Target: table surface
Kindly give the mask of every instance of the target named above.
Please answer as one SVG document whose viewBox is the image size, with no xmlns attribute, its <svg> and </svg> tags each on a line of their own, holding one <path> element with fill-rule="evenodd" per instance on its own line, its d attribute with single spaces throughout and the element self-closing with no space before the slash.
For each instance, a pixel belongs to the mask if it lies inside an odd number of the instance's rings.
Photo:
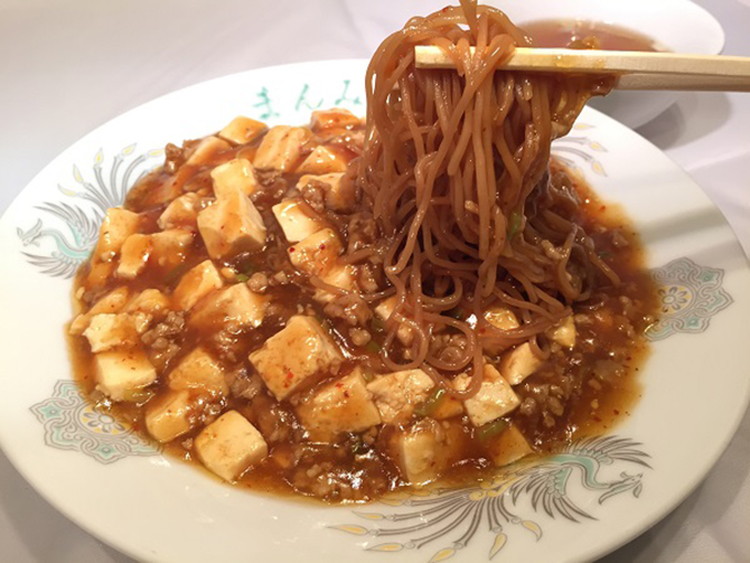
<svg viewBox="0 0 750 563">
<path fill-rule="evenodd" d="M 409 10 L 408 1 L 380 0 L 362 11 L 364 0 L 217 0 L 210 3 L 197 0 L 130 0 L 126 2 L 98 2 L 83 0 L 0 0 L 0 184 L 0 212 L 4 212 L 17 194 L 46 163 L 93 128 L 150 99 L 200 81 L 256 67 L 308 60 L 369 57 L 383 36 L 400 26 Z M 638 131 L 686 169 L 720 209 L 734 229 L 747 255 L 750 249 L 750 94 L 684 93 L 677 104 Z M 638 538 L 602 560 L 610 563 L 624 561 L 750 561 L 750 411 L 728 448 L 704 482 L 674 512 Z M 132 560 L 85 533 L 42 499 L 0 452 L 0 561 L 123 562 Z M 725 54 L 750 55 L 750 0 L 697 0 L 719 20 L 726 32 Z"/>
</svg>

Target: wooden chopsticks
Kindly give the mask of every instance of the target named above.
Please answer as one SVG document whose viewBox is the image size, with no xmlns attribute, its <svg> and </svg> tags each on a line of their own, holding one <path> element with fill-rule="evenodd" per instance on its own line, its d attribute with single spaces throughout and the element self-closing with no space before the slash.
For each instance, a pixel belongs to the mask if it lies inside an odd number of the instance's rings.
<svg viewBox="0 0 750 563">
<path fill-rule="evenodd" d="M 587 50 L 536 48 L 517 48 L 509 60 L 503 65 L 503 69 L 550 72 L 604 74 L 616 74 L 620 76 L 614 88 L 634 90 L 691 90 L 714 91 L 750 91 L 750 57 L 695 55 L 655 52 Z M 454 68 L 452 60 L 441 48 L 434 46 L 415 46 L 415 60 L 417 68 Z"/>
</svg>

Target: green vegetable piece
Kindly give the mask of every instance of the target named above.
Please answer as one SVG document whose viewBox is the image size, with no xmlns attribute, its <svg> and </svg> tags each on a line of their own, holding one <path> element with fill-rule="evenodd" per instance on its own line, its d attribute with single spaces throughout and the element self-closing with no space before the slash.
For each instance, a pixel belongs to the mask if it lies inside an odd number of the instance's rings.
<svg viewBox="0 0 750 563">
<path fill-rule="evenodd" d="M 430 416 L 436 411 L 446 394 L 446 390 L 441 387 L 437 387 L 431 392 L 430 396 L 421 403 L 415 407 L 414 412 L 417 416 L 424 417 Z"/>
<path fill-rule="evenodd" d="M 375 340 L 371 340 L 365 345 L 365 349 L 370 352 L 374 354 L 379 354 L 382 348 L 380 344 L 378 344 Z"/>
<path fill-rule="evenodd" d="M 508 423 L 505 419 L 499 418 L 481 426 L 476 429 L 476 436 L 481 441 L 485 441 L 503 432 L 508 427 Z"/>
<path fill-rule="evenodd" d="M 246 282 L 249 280 L 249 276 L 245 274 L 238 274 L 236 277 L 239 282 Z"/>
<path fill-rule="evenodd" d="M 508 230 L 508 238 L 513 238 L 520 230 L 522 221 L 522 217 L 520 213 L 516 211 L 513 211 L 509 219 Z"/>
</svg>

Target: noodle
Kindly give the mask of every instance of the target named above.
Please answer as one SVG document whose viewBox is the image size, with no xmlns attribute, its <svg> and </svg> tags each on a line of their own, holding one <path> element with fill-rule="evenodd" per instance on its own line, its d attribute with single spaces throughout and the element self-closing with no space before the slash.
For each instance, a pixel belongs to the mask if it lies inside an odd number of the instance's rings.
<svg viewBox="0 0 750 563">
<path fill-rule="evenodd" d="M 529 41 L 501 11 L 464 0 L 459 7 L 448 7 L 430 16 L 414 18 L 381 44 L 367 70 L 367 125 L 358 181 L 384 237 L 378 252 L 385 275 L 397 294 L 397 307 L 387 322 L 388 332 L 381 357 L 390 369 L 421 368 L 456 398 L 465 399 L 476 393 L 481 382 L 484 347 L 490 344 L 507 347 L 529 340 L 536 355 L 545 355 L 543 333 L 570 313 L 572 303 L 587 300 L 600 282 L 618 284 L 617 275 L 595 254 L 593 242 L 582 229 L 549 209 L 572 200 L 569 192 L 548 182 L 551 140 L 567 132 L 588 98 L 607 89 L 599 78 L 496 71 L 518 46 L 529 46 Z M 449 362 L 430 352 L 431 335 L 445 329 L 465 335 L 467 346 L 462 356 Z M 416 70 L 414 62 L 414 45 L 436 45 L 448 52 L 457 70 Z M 519 329 L 501 330 L 488 323 L 482 314 L 495 303 L 510 308 L 523 323 Z M 389 351 L 399 324 L 407 323 L 415 337 L 407 357 L 399 364 Z M 450 386 L 450 379 L 460 371 L 471 372 L 471 383 L 462 391 Z M 465 313 L 458 320 L 444 314 L 457 308 Z M 477 47 L 473 57 L 469 46 Z"/>
</svg>

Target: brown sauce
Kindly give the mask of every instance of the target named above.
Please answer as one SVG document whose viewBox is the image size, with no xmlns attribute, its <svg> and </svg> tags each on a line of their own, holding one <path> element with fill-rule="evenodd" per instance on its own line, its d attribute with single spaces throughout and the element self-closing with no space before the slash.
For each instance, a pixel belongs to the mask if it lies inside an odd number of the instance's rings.
<svg viewBox="0 0 750 563">
<path fill-rule="evenodd" d="M 654 52 L 667 50 L 652 38 L 631 29 L 625 27 L 594 21 L 566 19 L 550 19 L 533 21 L 522 24 L 522 29 L 532 38 L 534 46 L 545 48 L 561 48 L 582 44 L 593 37 L 598 43 L 598 48 L 605 50 L 624 51 L 641 51 Z"/>
<path fill-rule="evenodd" d="M 269 443 L 270 455 L 240 478 L 240 484 L 253 490 L 304 495 L 332 502 L 369 500 L 408 485 L 391 456 L 389 443 L 398 428 L 385 424 L 379 430 L 345 434 L 332 444 L 310 442 L 295 412 L 297 399 L 360 366 L 373 375 L 386 372 L 375 347 L 356 345 L 349 336 L 349 326 L 340 318 L 330 318 L 288 260 L 287 244 L 270 208 L 294 187 L 300 175 L 261 177 L 262 189 L 252 198 L 268 228 L 268 242 L 262 252 L 241 254 L 215 266 L 241 273 L 232 283 L 245 283 L 249 273 L 263 273 L 270 277 L 281 271 L 291 283 L 270 284 L 265 291 L 272 304 L 260 328 L 227 331 L 224 326 L 190 328 L 189 315 L 172 319 L 174 336 L 166 336 L 177 349 L 168 354 L 149 339 L 147 354 L 161 376 L 143 397 L 132 402 L 112 402 L 96 390 L 94 356 L 85 337 L 71 337 L 70 348 L 76 377 L 85 393 L 96 403 L 150 441 L 143 419 L 149 403 L 168 391 L 165 374 L 196 346 L 206 347 L 219 358 L 232 392 L 221 399 L 205 403 L 196 427 L 163 446 L 168 453 L 194 463 L 194 437 L 221 413 L 234 408 L 257 427 Z M 656 291 L 644 268 L 643 249 L 629 221 L 616 207 L 601 202 L 582 180 L 553 163 L 550 170 L 553 183 L 568 185 L 581 202 L 568 218 L 582 226 L 594 238 L 600 257 L 616 271 L 623 282 L 617 287 L 604 287 L 584 306 L 574 308 L 578 340 L 573 350 L 552 346 L 550 356 L 535 373 L 514 388 L 523 403 L 505 419 L 518 429 L 539 455 L 549 452 L 580 436 L 602 433 L 627 416 L 640 394 L 637 374 L 648 352 L 644 333 L 656 308 Z M 284 327 L 287 319 L 301 311 L 322 320 L 345 356 L 338 373 L 318 379 L 289 399 L 278 401 L 263 387 L 249 399 L 241 393 L 243 384 L 252 385 L 253 371 L 247 355 Z M 133 293 L 152 287 L 169 296 L 186 270 L 207 259 L 207 251 L 197 235 L 190 247 L 167 268 L 153 263 L 132 282 L 110 277 L 104 283 L 91 284 L 91 265 L 83 266 L 75 282 L 78 310 L 85 312 L 102 296 L 116 287 L 127 286 Z M 457 485 L 475 482 L 497 470 L 487 458 L 486 447 L 464 414 L 441 421 L 442 427 L 459 446 L 460 459 L 441 481 Z M 159 169 L 130 191 L 125 207 L 141 215 L 140 233 L 158 231 L 156 220 L 174 194 L 164 196 L 172 174 Z M 210 200 L 212 196 L 207 170 L 240 155 L 254 155 L 258 141 L 217 154 L 200 167 L 180 167 L 179 156 L 172 164 L 184 177 L 184 188 Z M 357 125 L 334 136 L 314 129 L 315 141 L 353 159 L 357 151 L 350 141 L 362 128 Z M 347 217 L 325 211 L 327 220 L 344 238 L 353 236 Z M 374 331 L 374 342 L 383 337 Z"/>
</svg>

